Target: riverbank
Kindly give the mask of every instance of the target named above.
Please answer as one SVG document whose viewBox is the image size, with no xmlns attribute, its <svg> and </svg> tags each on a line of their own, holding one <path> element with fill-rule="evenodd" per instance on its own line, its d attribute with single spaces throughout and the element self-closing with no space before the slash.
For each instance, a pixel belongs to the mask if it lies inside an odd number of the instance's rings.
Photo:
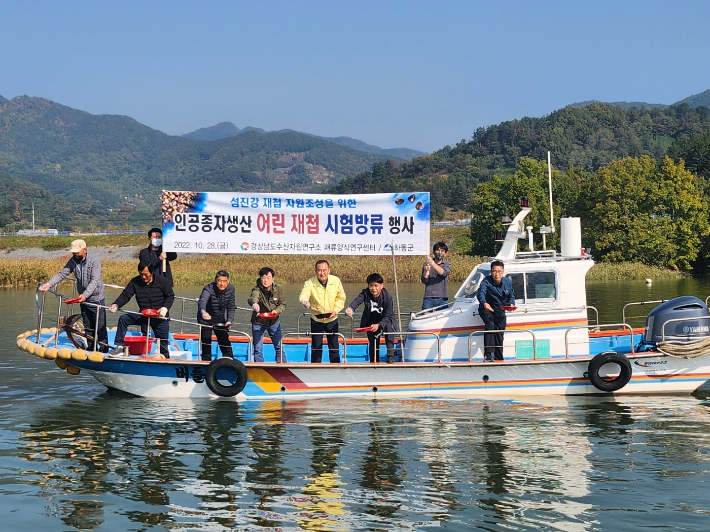
<svg viewBox="0 0 710 532">
<path fill-rule="evenodd" d="M 230 272 L 233 284 L 250 285 L 254 283 L 259 269 L 268 265 L 276 271 L 276 281 L 282 283 L 300 283 L 312 276 L 314 263 L 321 256 L 307 255 L 179 255 L 172 265 L 175 286 L 199 286 L 209 283 L 218 269 L 225 269 Z M 9 288 L 31 287 L 48 279 L 63 267 L 70 256 L 65 247 L 58 249 L 26 248 L 5 249 L 0 251 L 0 287 Z M 343 282 L 363 283 L 369 273 L 380 272 L 389 284 L 394 279 L 392 258 L 388 256 L 322 256 L 330 262 L 332 274 L 339 276 Z M 90 252 L 96 254 L 102 262 L 104 282 L 111 284 L 124 285 L 135 275 L 140 246 L 89 246 Z M 643 280 L 649 278 L 655 280 L 680 278 L 684 275 L 677 272 L 651 267 L 636 263 L 609 264 L 599 263 L 594 266 L 587 276 L 587 280 Z M 474 267 L 484 259 L 453 252 L 447 257 L 452 263 L 450 282 L 452 293 L 464 281 Z M 397 278 L 400 283 L 419 283 L 423 257 L 396 257 Z"/>
</svg>

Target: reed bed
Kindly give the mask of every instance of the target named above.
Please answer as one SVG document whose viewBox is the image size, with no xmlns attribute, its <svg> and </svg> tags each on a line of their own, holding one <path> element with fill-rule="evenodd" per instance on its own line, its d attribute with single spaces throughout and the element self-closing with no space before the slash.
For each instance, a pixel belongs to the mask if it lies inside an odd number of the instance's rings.
<svg viewBox="0 0 710 532">
<path fill-rule="evenodd" d="M 599 262 L 591 269 L 587 275 L 587 280 L 598 281 L 623 280 L 642 280 L 648 278 L 656 280 L 669 279 L 678 279 L 689 275 L 678 271 L 649 266 L 636 262 L 614 263 L 609 263 Z"/>
<path fill-rule="evenodd" d="M 394 279 L 392 258 L 375 256 L 343 256 L 245 255 L 217 255 L 191 256 L 183 255 L 171 263 L 175 286 L 200 286 L 213 281 L 216 270 L 225 269 L 229 271 L 232 282 L 238 285 L 252 285 L 258 276 L 259 269 L 265 265 L 275 269 L 277 282 L 284 283 L 301 283 L 315 274 L 314 269 L 316 260 L 323 258 L 329 261 L 332 274 L 338 276 L 344 282 L 364 283 L 366 276 L 373 272 L 380 272 L 389 283 Z M 34 286 L 47 280 L 66 264 L 66 259 L 20 259 L 0 258 L 0 286 L 17 288 Z M 103 280 L 109 284 L 125 285 L 136 274 L 137 261 L 119 261 L 103 260 L 102 265 Z M 399 282 L 419 282 L 423 257 L 396 257 L 397 278 Z M 449 255 L 452 265 L 451 282 L 455 284 L 463 281 L 474 266 L 481 262 L 480 258 L 461 255 Z"/>
<path fill-rule="evenodd" d="M 233 284 L 241 285 L 253 285 L 262 266 L 269 266 L 275 270 L 278 283 L 301 283 L 314 274 L 315 261 L 322 257 L 315 256 L 269 255 L 217 255 L 191 256 L 183 255 L 171 263 L 175 286 L 200 286 L 212 281 L 217 270 L 224 269 L 229 270 Z M 7 288 L 30 287 L 47 280 L 64 266 L 66 259 L 0 259 L 0 286 Z M 337 275 L 343 282 L 364 283 L 366 276 L 373 272 L 379 272 L 389 283 L 394 279 L 392 258 L 384 256 L 323 256 L 329 261 L 332 274 Z M 675 279 L 685 276 L 681 273 L 636 263 L 598 263 L 589 272 L 587 278 L 594 281 L 644 279 Z M 102 265 L 104 281 L 109 284 L 124 285 L 136 274 L 137 261 L 119 261 L 103 260 Z M 397 278 L 400 283 L 419 283 L 423 257 L 396 257 Z M 450 280 L 454 287 L 463 282 L 473 267 L 481 262 L 482 258 L 449 253 L 448 259 L 452 262 L 452 271 Z"/>
</svg>

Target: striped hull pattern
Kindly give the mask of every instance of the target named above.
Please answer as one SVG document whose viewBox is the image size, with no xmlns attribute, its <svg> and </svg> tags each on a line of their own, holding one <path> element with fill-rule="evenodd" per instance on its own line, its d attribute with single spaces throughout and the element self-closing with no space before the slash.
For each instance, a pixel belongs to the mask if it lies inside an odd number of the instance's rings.
<svg viewBox="0 0 710 532">
<path fill-rule="evenodd" d="M 556 359 L 544 361 L 481 363 L 451 363 L 343 364 L 335 365 L 289 364 L 283 365 L 247 363 L 248 382 L 236 400 L 256 400 L 345 396 L 366 398 L 466 396 L 480 398 L 513 398 L 523 396 L 562 395 L 589 395 L 606 394 L 593 386 L 586 375 L 588 359 Z M 162 397 L 219 398 L 210 391 L 202 378 L 206 365 L 198 362 L 158 361 L 106 361 L 101 364 L 71 361 L 85 370 L 106 386 L 141 396 Z M 690 393 L 710 379 L 710 360 L 704 357 L 693 359 L 678 359 L 654 353 L 629 355 L 632 368 L 631 381 L 613 395 Z"/>
</svg>

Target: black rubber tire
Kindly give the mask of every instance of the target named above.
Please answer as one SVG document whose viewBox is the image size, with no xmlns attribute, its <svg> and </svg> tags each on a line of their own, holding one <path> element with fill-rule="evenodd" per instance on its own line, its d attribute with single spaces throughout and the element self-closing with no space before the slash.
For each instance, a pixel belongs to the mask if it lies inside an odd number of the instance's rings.
<svg viewBox="0 0 710 532">
<path fill-rule="evenodd" d="M 246 368 L 242 362 L 228 357 L 222 357 L 216 359 L 209 364 L 206 371 L 205 381 L 209 389 L 215 394 L 222 397 L 232 397 L 240 393 L 246 385 L 248 377 Z M 230 386 L 225 386 L 218 382 L 217 377 L 218 370 L 227 369 L 233 371 L 237 377 L 235 382 Z"/>
<path fill-rule="evenodd" d="M 589 362 L 588 369 L 588 377 L 592 384 L 598 389 L 605 392 L 612 392 L 617 391 L 624 387 L 630 380 L 632 372 L 631 364 L 624 354 L 611 351 L 598 354 Z M 618 365 L 620 369 L 619 374 L 616 378 L 610 380 L 606 378 L 602 378 L 599 373 L 600 369 L 606 364 L 614 364 Z"/>
</svg>

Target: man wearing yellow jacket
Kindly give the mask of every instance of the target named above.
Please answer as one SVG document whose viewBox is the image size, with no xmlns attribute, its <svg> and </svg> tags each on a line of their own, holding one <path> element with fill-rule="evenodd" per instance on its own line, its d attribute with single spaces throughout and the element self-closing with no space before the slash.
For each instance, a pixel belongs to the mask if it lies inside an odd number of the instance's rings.
<svg viewBox="0 0 710 532">
<path fill-rule="evenodd" d="M 340 363 L 338 335 L 338 322 L 337 315 L 345 306 L 346 296 L 339 278 L 330 274 L 329 262 L 325 260 L 319 260 L 315 266 L 315 276 L 306 281 L 300 294 L 299 299 L 304 307 L 311 309 L 311 326 L 312 340 L 311 363 L 320 363 L 322 359 L 323 337 L 327 335 L 329 363 Z"/>
</svg>

